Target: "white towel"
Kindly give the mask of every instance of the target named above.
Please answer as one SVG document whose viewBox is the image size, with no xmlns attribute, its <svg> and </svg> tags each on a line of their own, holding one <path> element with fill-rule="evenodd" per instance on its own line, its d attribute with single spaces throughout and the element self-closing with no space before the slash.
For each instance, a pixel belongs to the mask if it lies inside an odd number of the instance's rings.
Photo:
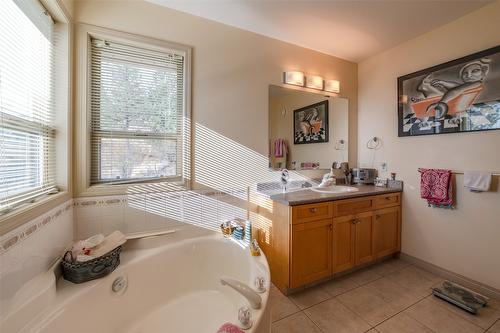
<svg viewBox="0 0 500 333">
<path fill-rule="evenodd" d="M 94 259 L 98 257 L 102 256 L 111 251 L 117 247 L 125 243 L 126 239 L 125 235 L 119 231 L 115 231 L 103 239 L 98 245 L 90 249 L 90 253 L 86 254 L 80 253 L 76 256 L 76 261 L 83 262 Z"/>
<path fill-rule="evenodd" d="M 464 187 L 468 188 L 470 191 L 479 192 L 488 191 L 490 187 L 492 174 L 490 172 L 478 171 L 464 171 Z"/>
</svg>

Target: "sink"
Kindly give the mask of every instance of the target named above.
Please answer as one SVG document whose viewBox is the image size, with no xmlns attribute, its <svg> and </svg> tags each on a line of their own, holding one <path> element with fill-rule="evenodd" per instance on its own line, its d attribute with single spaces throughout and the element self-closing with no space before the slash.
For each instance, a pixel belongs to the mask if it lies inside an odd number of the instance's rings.
<svg viewBox="0 0 500 333">
<path fill-rule="evenodd" d="M 333 193 L 331 194 L 340 193 L 355 192 L 359 191 L 359 189 L 354 187 L 348 186 L 344 186 L 332 185 L 334 186 L 322 187 L 315 187 L 309 188 L 310 190 L 321 193 Z"/>
</svg>

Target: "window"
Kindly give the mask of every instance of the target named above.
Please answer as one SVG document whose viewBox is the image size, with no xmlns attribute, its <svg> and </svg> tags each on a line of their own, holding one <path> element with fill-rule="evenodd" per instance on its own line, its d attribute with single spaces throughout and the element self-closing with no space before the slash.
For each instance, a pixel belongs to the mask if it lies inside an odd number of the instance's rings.
<svg viewBox="0 0 500 333">
<path fill-rule="evenodd" d="M 154 179 L 181 180 L 183 172 L 185 108 L 185 76 L 186 68 L 184 52 L 131 45 L 122 41 L 116 41 L 90 36 L 90 84 L 88 105 L 90 112 L 90 184 L 123 183 Z"/>
<path fill-rule="evenodd" d="M 40 196 L 57 190 L 55 183 L 55 140 L 56 132 L 54 124 L 54 22 L 40 3 L 35 0 L 14 1 L 10 0 L 1 0 L 0 5 L 0 12 L 2 16 L 0 23 L 0 92 L 0 213 L 4 213 L 21 204 L 33 201 Z"/>
</svg>

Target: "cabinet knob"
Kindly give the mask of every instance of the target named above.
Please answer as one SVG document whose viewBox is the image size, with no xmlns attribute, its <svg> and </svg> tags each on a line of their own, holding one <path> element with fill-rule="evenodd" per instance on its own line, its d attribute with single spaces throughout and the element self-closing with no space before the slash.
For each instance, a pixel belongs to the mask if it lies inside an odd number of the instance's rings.
<svg viewBox="0 0 500 333">
<path fill-rule="evenodd" d="M 361 222 L 359 219 L 353 219 L 352 222 L 352 224 L 357 224 Z"/>
<path fill-rule="evenodd" d="M 317 209 L 318 208 L 311 208 L 308 210 L 312 213 L 316 213 Z"/>
<path fill-rule="evenodd" d="M 381 216 L 380 215 L 376 215 L 375 217 L 376 219 L 380 219 Z"/>
<path fill-rule="evenodd" d="M 385 198 L 386 200 L 390 200 L 390 197 L 386 196 Z"/>
<path fill-rule="evenodd" d="M 333 224 L 330 224 L 329 227 L 330 230 L 333 230 Z"/>
</svg>

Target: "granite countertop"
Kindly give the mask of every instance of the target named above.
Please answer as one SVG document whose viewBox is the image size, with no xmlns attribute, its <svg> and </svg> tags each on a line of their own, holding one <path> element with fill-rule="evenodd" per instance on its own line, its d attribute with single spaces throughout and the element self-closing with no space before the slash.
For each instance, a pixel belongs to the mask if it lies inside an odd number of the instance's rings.
<svg viewBox="0 0 500 333">
<path fill-rule="evenodd" d="M 282 204 L 291 206 L 305 204 L 321 202 L 338 200 L 352 198 L 375 195 L 390 193 L 402 192 L 402 188 L 396 187 L 397 188 L 385 187 L 377 187 L 373 185 L 349 185 L 358 188 L 359 190 L 355 192 L 333 193 L 320 193 L 307 189 L 299 190 L 287 193 L 273 194 L 268 197 L 272 200 Z"/>
</svg>

